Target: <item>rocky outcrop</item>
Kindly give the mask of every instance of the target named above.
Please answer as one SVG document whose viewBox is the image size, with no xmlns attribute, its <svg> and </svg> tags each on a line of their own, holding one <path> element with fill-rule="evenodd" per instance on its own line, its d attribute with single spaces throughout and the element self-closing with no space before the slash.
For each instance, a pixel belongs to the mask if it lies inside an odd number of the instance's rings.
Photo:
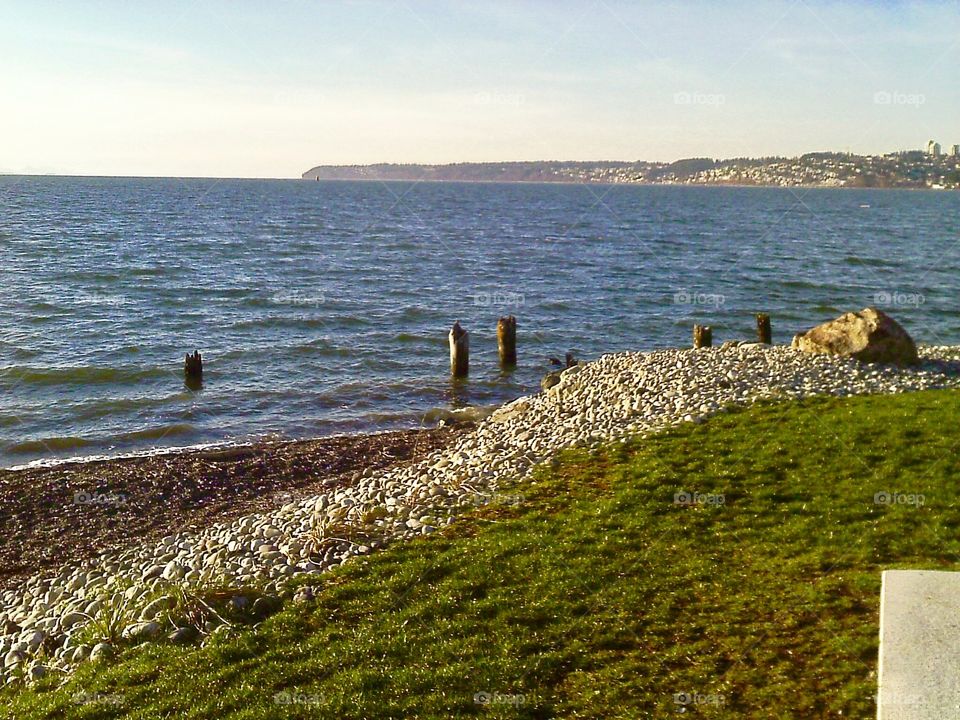
<svg viewBox="0 0 960 720">
<path fill-rule="evenodd" d="M 792 346 L 804 352 L 829 354 L 850 357 L 865 362 L 875 362 L 902 365 L 912 365 L 918 362 L 917 348 L 909 334 L 892 318 L 885 313 L 874 308 L 867 308 L 859 312 L 849 312 L 834 320 L 822 324 L 805 333 L 794 337 Z"/>
</svg>

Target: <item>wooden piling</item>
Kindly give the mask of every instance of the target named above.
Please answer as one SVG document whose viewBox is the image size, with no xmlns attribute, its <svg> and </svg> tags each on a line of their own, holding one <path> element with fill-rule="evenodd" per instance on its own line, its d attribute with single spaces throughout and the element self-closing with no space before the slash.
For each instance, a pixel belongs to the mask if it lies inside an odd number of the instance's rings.
<svg viewBox="0 0 960 720">
<path fill-rule="evenodd" d="M 699 348 L 710 347 L 712 344 L 712 327 L 695 324 L 693 328 L 693 338 L 694 348 Z"/>
<path fill-rule="evenodd" d="M 516 318 L 510 314 L 510 316 L 500 317 L 497 326 L 497 335 L 499 354 L 501 364 L 505 366 L 511 366 L 516 365 L 517 361 L 516 344 Z"/>
<path fill-rule="evenodd" d="M 772 334 L 770 318 L 769 314 L 765 313 L 758 313 L 756 316 L 758 339 L 760 343 L 768 344 L 772 344 Z"/>
<path fill-rule="evenodd" d="M 199 351 L 195 351 L 192 355 L 188 353 L 185 357 L 184 371 L 187 378 L 192 379 L 202 379 L 203 371 L 202 357 Z"/>
<path fill-rule="evenodd" d="M 184 367 L 185 383 L 190 390 L 200 390 L 203 380 L 203 366 L 202 357 L 198 350 L 191 355 L 189 353 L 185 355 Z"/>
<path fill-rule="evenodd" d="M 465 377 L 468 375 L 469 363 L 469 333 L 461 327 L 458 320 L 453 325 L 448 337 L 450 352 L 450 360 L 451 372 L 454 377 Z"/>
</svg>

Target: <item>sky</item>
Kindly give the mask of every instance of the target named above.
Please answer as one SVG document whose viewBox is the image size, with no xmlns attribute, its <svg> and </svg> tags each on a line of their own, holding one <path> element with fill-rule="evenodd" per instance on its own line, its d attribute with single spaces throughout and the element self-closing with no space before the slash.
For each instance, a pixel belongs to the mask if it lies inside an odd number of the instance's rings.
<svg viewBox="0 0 960 720">
<path fill-rule="evenodd" d="M 0 0 L 0 173 L 239 177 L 295 177 L 316 164 L 431 163 L 525 160 L 673 160 L 686 157 L 795 156 L 808 151 L 835 150 L 869 154 L 922 147 L 933 137 L 946 148 L 960 140 L 960 3 L 824 2 L 817 0 L 698 2 L 619 2 L 615 0 L 439 2 L 411 0 L 335 1 L 151 0 Z"/>
</svg>

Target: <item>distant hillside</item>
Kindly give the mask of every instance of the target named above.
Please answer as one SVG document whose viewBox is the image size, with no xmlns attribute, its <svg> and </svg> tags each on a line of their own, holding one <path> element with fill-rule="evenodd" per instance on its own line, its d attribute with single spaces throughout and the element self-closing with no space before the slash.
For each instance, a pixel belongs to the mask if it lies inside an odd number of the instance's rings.
<svg viewBox="0 0 960 720">
<path fill-rule="evenodd" d="M 960 157 L 956 155 L 929 155 L 920 151 L 905 151 L 880 155 L 863 156 L 836 152 L 813 152 L 794 158 L 772 157 L 717 160 L 709 158 L 688 158 L 669 163 L 641 161 L 546 161 L 446 164 L 442 165 L 388 164 L 337 166 L 316 166 L 301 176 L 308 180 L 457 181 L 470 182 L 526 182 L 733 185 L 827 187 L 887 187 L 960 189 Z"/>
<path fill-rule="evenodd" d="M 582 174 L 584 178 L 606 168 L 612 170 L 627 169 L 640 170 L 652 166 L 652 163 L 632 163 L 612 161 L 588 162 L 558 161 L 533 161 L 528 162 L 476 163 L 462 163 L 439 165 L 401 164 L 351 165 L 347 166 L 317 166 L 304 173 L 302 177 L 309 180 L 321 179 L 330 180 L 421 180 L 487 182 L 572 182 Z"/>
</svg>

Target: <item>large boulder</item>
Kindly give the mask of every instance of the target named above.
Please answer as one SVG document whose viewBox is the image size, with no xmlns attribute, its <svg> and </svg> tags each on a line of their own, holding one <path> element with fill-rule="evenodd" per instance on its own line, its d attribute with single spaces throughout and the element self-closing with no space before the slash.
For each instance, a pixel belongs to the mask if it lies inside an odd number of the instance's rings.
<svg viewBox="0 0 960 720">
<path fill-rule="evenodd" d="M 822 324 L 803 334 L 796 335 L 791 346 L 804 352 L 832 354 L 851 357 L 864 362 L 894 363 L 900 365 L 914 364 L 919 361 L 915 343 L 905 330 L 887 314 L 874 308 L 867 308 L 859 312 L 849 312 L 834 320 Z"/>
</svg>

